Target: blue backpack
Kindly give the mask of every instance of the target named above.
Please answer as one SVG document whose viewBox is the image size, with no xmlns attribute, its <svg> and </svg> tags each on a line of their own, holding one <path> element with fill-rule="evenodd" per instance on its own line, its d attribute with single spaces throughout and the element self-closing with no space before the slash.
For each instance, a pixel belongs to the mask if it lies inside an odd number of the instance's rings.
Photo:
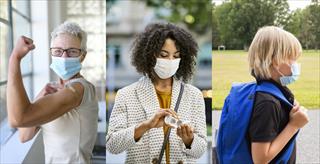
<svg viewBox="0 0 320 164">
<path fill-rule="evenodd" d="M 220 122 L 217 139 L 217 153 L 218 159 L 220 164 L 225 164 L 244 163 L 248 164 L 253 163 L 251 152 L 249 147 L 250 143 L 248 143 L 246 136 L 250 121 L 251 117 L 255 94 L 257 91 L 262 92 L 268 93 L 274 96 L 281 101 L 285 103 L 291 107 L 293 106 L 284 96 L 280 90 L 273 84 L 269 82 L 263 82 L 258 85 L 253 82 L 249 83 L 239 83 L 233 84 L 231 90 L 229 94 L 225 100 L 221 115 Z M 287 163 L 289 160 L 294 147 L 294 142 L 296 135 L 289 141 L 289 145 L 276 163 Z"/>
</svg>

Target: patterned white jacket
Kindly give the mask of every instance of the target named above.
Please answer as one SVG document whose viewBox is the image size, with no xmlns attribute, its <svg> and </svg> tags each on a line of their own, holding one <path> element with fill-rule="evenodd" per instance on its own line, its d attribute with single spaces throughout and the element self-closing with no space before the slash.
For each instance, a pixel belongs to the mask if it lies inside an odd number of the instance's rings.
<svg viewBox="0 0 320 164">
<path fill-rule="evenodd" d="M 106 147 L 108 151 L 114 154 L 122 153 L 123 151 L 127 151 L 126 163 L 152 163 L 152 160 L 159 158 L 159 153 L 160 153 L 164 137 L 163 128 L 154 128 L 145 133 L 138 142 L 135 142 L 134 137 L 134 130 L 135 126 L 143 121 L 151 118 L 155 113 L 160 108 L 155 89 L 150 79 L 146 77 L 142 77 L 139 81 L 121 89 L 118 92 L 115 99 L 115 103 L 111 114 L 106 141 Z M 170 143 L 170 163 L 195 163 L 197 158 L 200 158 L 207 148 L 205 114 L 205 108 L 203 96 L 200 90 L 189 84 L 185 84 L 184 90 L 178 111 L 179 118 L 185 121 L 190 121 L 190 125 L 194 128 L 194 138 L 190 149 L 186 148 L 181 138 L 177 136 L 176 129 L 172 128 L 169 141 Z M 171 109 L 174 109 L 179 93 L 181 81 L 179 80 L 174 80 L 172 90 Z M 164 154 L 162 161 L 165 164 L 165 156 Z"/>
</svg>

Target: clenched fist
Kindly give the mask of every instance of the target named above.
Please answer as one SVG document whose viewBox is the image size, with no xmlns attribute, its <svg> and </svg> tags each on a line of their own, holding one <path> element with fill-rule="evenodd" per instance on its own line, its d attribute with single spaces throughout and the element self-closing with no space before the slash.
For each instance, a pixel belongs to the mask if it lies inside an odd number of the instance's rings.
<svg viewBox="0 0 320 164">
<path fill-rule="evenodd" d="M 297 129 L 299 129 L 306 125 L 309 121 L 308 115 L 307 115 L 306 111 L 307 111 L 304 107 L 297 105 L 295 105 L 290 112 L 290 117 L 289 124 L 296 128 Z"/>
<path fill-rule="evenodd" d="M 12 52 L 12 57 L 14 57 L 20 60 L 24 57 L 27 53 L 35 48 L 35 45 L 33 44 L 33 40 L 27 37 L 24 36 L 20 36 Z"/>
</svg>

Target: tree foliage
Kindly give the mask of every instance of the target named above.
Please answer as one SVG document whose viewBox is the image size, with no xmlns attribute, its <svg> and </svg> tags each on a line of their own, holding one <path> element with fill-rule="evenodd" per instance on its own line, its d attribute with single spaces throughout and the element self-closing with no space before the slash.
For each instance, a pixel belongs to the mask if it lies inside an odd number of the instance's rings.
<svg viewBox="0 0 320 164">
<path fill-rule="evenodd" d="M 211 1 L 209 0 L 145 0 L 147 5 L 151 7 L 153 7 L 157 9 L 157 15 L 158 17 L 163 18 L 173 23 L 181 23 L 181 22 L 186 25 L 189 29 L 190 30 L 195 32 L 199 34 L 203 34 L 210 30 L 211 24 L 211 13 L 210 15 L 211 9 Z"/>
<path fill-rule="evenodd" d="M 218 21 L 217 17 L 214 11 L 215 11 L 215 6 L 213 3 L 212 8 L 213 8 L 212 11 L 212 21 L 211 23 L 212 27 L 211 25 L 212 29 L 212 43 L 213 45 L 219 43 L 221 43 L 220 39 L 219 35 L 220 36 L 219 30 Z"/>
<path fill-rule="evenodd" d="M 216 19 L 218 32 L 219 34 L 219 42 L 213 44 L 214 49 L 221 44 L 226 46 L 229 49 L 243 49 L 247 50 L 254 36 L 258 29 L 262 27 L 267 25 L 271 25 L 284 26 L 287 22 L 288 16 L 289 6 L 286 0 L 231 0 L 230 2 L 226 2 L 216 7 L 214 7 L 212 13 L 215 16 L 211 19 Z"/>
<path fill-rule="evenodd" d="M 288 23 L 284 28 L 292 33 L 298 38 L 302 45 L 304 49 L 319 49 L 320 47 L 320 6 L 319 1 L 315 0 L 314 0 L 311 5 L 307 6 L 306 8 L 302 10 L 300 9 L 296 10 L 290 14 Z"/>
</svg>

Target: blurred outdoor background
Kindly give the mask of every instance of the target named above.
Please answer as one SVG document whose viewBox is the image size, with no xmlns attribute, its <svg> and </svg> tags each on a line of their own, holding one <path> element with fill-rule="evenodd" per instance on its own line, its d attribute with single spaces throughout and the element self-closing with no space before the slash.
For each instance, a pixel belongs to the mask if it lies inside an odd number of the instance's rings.
<svg viewBox="0 0 320 164">
<path fill-rule="evenodd" d="M 208 141 L 209 142 L 208 151 L 197 161 L 200 163 L 210 163 L 211 159 L 211 126 L 212 122 L 211 97 L 211 84 L 212 58 L 211 53 L 212 49 L 211 13 L 211 1 L 207 0 L 190 0 L 186 1 L 164 0 L 144 0 L 140 1 L 118 0 L 107 0 L 107 10 L 106 29 L 107 35 L 107 71 L 106 92 L 107 108 L 108 112 L 107 123 L 112 110 L 115 95 L 118 89 L 136 82 L 142 75 L 138 74 L 135 69 L 131 64 L 131 45 L 137 34 L 143 31 L 146 25 L 153 22 L 171 22 L 191 32 L 198 44 L 200 49 L 198 54 L 196 70 L 193 79 L 189 82 L 200 89 L 205 97 Z M 125 153 L 118 155 L 113 155 L 107 152 L 107 163 L 124 163 L 125 157 Z"/>
<path fill-rule="evenodd" d="M 219 119 L 224 100 L 231 88 L 232 82 L 247 82 L 256 80 L 250 74 L 247 59 L 247 51 L 254 36 L 258 29 L 267 25 L 276 25 L 294 34 L 299 40 L 304 49 L 302 55 L 298 60 L 301 65 L 301 75 L 295 83 L 288 86 L 294 94 L 296 99 L 304 106 L 309 109 L 310 122 L 301 130 L 298 138 L 297 159 L 297 163 L 320 163 L 320 158 L 319 154 L 320 148 L 320 135 L 319 131 L 320 115 L 320 28 L 320 0 L 223 0 L 212 0 L 212 45 L 213 49 L 212 53 L 213 59 L 212 83 L 213 89 L 212 105 L 213 111 L 213 127 L 214 131 L 218 127 Z"/>
</svg>

